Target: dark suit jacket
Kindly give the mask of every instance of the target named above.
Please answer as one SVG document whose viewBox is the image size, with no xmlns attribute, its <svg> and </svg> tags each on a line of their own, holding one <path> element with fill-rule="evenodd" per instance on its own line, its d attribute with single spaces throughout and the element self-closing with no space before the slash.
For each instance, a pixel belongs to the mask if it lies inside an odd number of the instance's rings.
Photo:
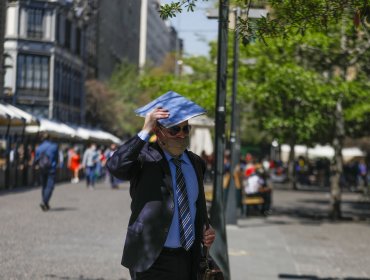
<svg viewBox="0 0 370 280">
<path fill-rule="evenodd" d="M 107 162 L 107 168 L 115 177 L 125 180 L 130 180 L 131 211 L 122 260 L 122 265 L 134 271 L 139 272 L 145 271 L 152 265 L 159 255 L 163 247 L 167 237 L 172 220 L 174 211 L 174 201 L 172 181 L 169 165 L 161 149 L 157 143 L 148 143 L 136 136 L 129 140 L 118 149 Z M 189 151 L 186 151 L 192 163 L 197 175 L 199 193 L 196 205 L 197 209 L 195 223 L 195 240 L 192 248 L 194 267 L 198 264 L 201 250 L 201 242 L 203 235 L 203 227 L 205 223 L 205 204 L 204 195 L 203 176 L 205 168 L 205 163 L 200 157 Z"/>
</svg>

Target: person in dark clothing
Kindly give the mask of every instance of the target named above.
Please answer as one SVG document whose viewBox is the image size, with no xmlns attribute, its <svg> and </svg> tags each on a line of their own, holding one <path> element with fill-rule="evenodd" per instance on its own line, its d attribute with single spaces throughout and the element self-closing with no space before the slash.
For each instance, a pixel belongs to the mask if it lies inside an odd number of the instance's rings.
<svg viewBox="0 0 370 280">
<path fill-rule="evenodd" d="M 49 202 L 53 192 L 55 184 L 55 179 L 56 171 L 58 160 L 58 145 L 52 141 L 47 133 L 41 135 L 42 142 L 36 150 L 35 159 L 35 163 L 38 165 L 40 173 L 40 179 L 42 187 L 42 201 L 40 204 L 41 209 L 44 211 L 48 211 L 50 208 Z"/>
<path fill-rule="evenodd" d="M 215 238 L 215 231 L 211 228 L 205 229 L 205 207 L 203 179 L 205 164 L 201 158 L 188 150 L 190 127 L 187 120 L 196 115 L 196 104 L 173 92 L 169 92 L 145 106 L 151 108 L 142 113 L 146 116 L 142 130 L 120 147 L 107 161 L 107 169 L 116 177 L 123 180 L 130 180 L 130 194 L 132 198 L 131 212 L 121 264 L 129 268 L 132 279 L 139 280 L 147 279 L 154 280 L 184 280 L 197 279 L 197 268 L 201 254 L 201 245 L 210 247 Z M 154 143 L 148 143 L 151 131 L 155 133 L 158 140 Z M 181 113 L 182 106 L 186 106 L 186 113 Z"/>
</svg>

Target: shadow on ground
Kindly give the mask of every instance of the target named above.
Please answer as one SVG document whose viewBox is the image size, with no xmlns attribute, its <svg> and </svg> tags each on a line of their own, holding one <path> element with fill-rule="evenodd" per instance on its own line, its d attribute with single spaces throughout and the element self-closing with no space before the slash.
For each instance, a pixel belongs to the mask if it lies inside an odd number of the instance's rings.
<svg viewBox="0 0 370 280">
<path fill-rule="evenodd" d="M 26 187 L 18 187 L 7 189 L 0 189 L 0 196 L 11 195 L 12 195 L 25 192 L 32 191 L 38 188 L 40 188 L 40 186 L 30 186 Z"/>
<path fill-rule="evenodd" d="M 87 277 L 83 276 L 85 275 L 80 275 L 77 277 L 64 276 L 60 276 L 53 274 L 47 274 L 45 275 L 46 279 L 53 279 L 70 280 L 106 280 L 106 278 L 102 277 L 93 278 Z M 120 278 L 117 280 L 129 280 L 125 278 L 124 278 Z"/>
<path fill-rule="evenodd" d="M 79 209 L 75 207 L 55 207 L 53 208 L 52 208 L 48 211 L 53 212 L 68 211 L 75 211 Z"/>
<path fill-rule="evenodd" d="M 268 219 L 255 210 L 250 212 L 248 216 L 242 216 L 238 219 L 247 220 L 250 218 L 255 218 L 266 219 L 263 224 L 257 224 L 253 226 L 283 225 L 295 224 L 298 223 L 308 225 L 320 225 L 323 223 L 331 223 L 366 222 L 366 223 L 370 222 L 370 202 L 357 200 L 342 200 L 341 208 L 342 210 L 342 218 L 338 220 L 332 220 L 330 216 L 330 204 L 329 200 L 324 198 L 314 199 L 309 198 L 307 199 L 298 199 L 294 201 L 294 203 L 285 205 L 281 202 L 274 204 L 272 208 L 272 212 Z"/>
<path fill-rule="evenodd" d="M 308 221 L 325 222 L 335 222 L 330 218 L 329 212 L 330 206 L 328 202 L 326 207 L 318 207 L 316 203 L 309 205 L 302 203 L 302 205 L 295 208 L 291 207 L 277 206 L 273 207 L 273 216 L 286 216 L 297 219 L 302 220 L 303 223 Z M 341 219 L 334 221 L 337 222 L 353 222 L 370 221 L 370 203 L 354 202 L 342 202 L 342 215 Z"/>
<path fill-rule="evenodd" d="M 279 279 L 285 279 L 309 280 L 370 280 L 370 278 L 366 278 L 350 277 L 339 278 L 327 277 L 319 277 L 312 275 L 301 275 L 283 274 L 279 274 Z"/>
</svg>

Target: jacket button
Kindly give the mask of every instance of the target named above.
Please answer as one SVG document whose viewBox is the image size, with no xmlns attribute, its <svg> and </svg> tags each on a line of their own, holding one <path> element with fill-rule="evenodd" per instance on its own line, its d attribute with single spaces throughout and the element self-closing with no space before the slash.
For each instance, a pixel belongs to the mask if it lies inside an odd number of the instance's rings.
<svg viewBox="0 0 370 280">
<path fill-rule="evenodd" d="M 164 230 L 165 233 L 168 233 L 169 229 L 168 227 L 165 227 Z"/>
<path fill-rule="evenodd" d="M 172 201 L 170 204 L 170 208 L 173 209 L 174 207 L 174 203 Z"/>
</svg>

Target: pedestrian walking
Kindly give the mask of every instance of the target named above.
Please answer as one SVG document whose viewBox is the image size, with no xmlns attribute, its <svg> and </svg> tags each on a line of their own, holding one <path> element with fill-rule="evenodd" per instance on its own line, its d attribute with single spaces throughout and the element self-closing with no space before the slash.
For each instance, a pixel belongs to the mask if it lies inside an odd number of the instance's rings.
<svg viewBox="0 0 370 280">
<path fill-rule="evenodd" d="M 174 92 L 169 92 L 136 111 L 137 115 L 145 116 L 143 128 L 139 133 L 120 146 L 107 162 L 107 168 L 116 177 L 123 180 L 130 180 L 130 192 L 132 199 L 131 212 L 121 264 L 129 268 L 132 279 L 139 280 L 145 279 L 160 280 L 172 279 L 183 280 L 197 279 L 197 269 L 201 254 L 201 243 L 209 248 L 215 239 L 215 234 L 212 228 L 205 229 L 205 211 L 203 177 L 205 169 L 205 163 L 201 158 L 188 150 L 190 126 L 187 120 L 193 117 L 204 113 L 204 109 L 191 101 Z M 152 132 L 157 136 L 157 140 L 154 144 L 148 141 Z"/>
<path fill-rule="evenodd" d="M 78 183 L 79 181 L 79 173 L 81 166 L 81 158 L 79 153 L 79 149 L 76 145 L 75 147 L 71 149 L 68 153 L 68 166 L 71 171 L 72 174 L 71 183 Z"/>
<path fill-rule="evenodd" d="M 47 133 L 43 133 L 41 136 L 41 144 L 37 147 L 35 157 L 35 162 L 39 169 L 40 175 L 40 180 L 42 187 L 42 201 L 40 204 L 41 209 L 44 211 L 48 211 L 50 208 L 49 202 L 51 198 L 54 189 L 55 183 L 55 179 L 56 171 L 58 160 L 58 145 L 52 141 Z"/>
<path fill-rule="evenodd" d="M 112 189 L 118 189 L 119 187 L 120 180 L 117 178 L 108 170 L 109 178 L 110 185 Z M 105 154 L 106 160 L 110 160 L 109 159 L 114 153 L 117 149 L 117 144 L 113 143 L 112 143 L 109 148 L 105 151 Z"/>
<path fill-rule="evenodd" d="M 96 167 L 99 159 L 99 155 L 97 151 L 96 150 L 96 144 L 94 143 L 90 143 L 89 147 L 85 151 L 83 155 L 83 159 L 82 166 L 84 168 L 86 177 L 86 185 L 88 189 L 94 190 L 95 189 L 96 175 Z"/>
<path fill-rule="evenodd" d="M 105 178 L 105 168 L 106 158 L 104 153 L 103 152 L 103 148 L 99 148 L 97 151 L 97 158 L 95 172 L 96 181 L 99 181 Z"/>
</svg>

